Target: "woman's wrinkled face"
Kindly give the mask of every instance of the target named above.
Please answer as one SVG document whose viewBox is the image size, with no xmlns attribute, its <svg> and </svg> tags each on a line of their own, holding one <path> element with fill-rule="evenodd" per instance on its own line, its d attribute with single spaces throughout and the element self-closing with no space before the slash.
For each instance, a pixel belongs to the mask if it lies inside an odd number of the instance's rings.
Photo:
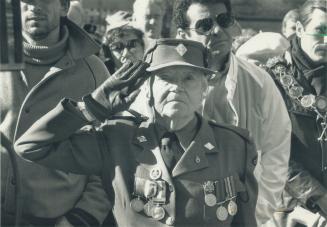
<svg viewBox="0 0 327 227">
<path fill-rule="evenodd" d="M 315 9 L 311 15 L 311 19 L 308 24 L 304 26 L 299 22 L 297 24 L 297 34 L 300 38 L 301 48 L 312 61 L 316 63 L 327 63 L 327 13 L 319 9 Z"/>
<path fill-rule="evenodd" d="M 144 51 L 144 47 L 142 43 L 143 42 L 133 31 L 129 31 L 127 30 L 122 32 L 122 35 L 113 42 L 109 44 L 109 47 L 114 58 L 114 61 L 117 68 L 118 68 L 127 60 L 135 61 L 137 60 L 141 60 L 143 57 Z"/>
<path fill-rule="evenodd" d="M 152 88 L 153 95 L 154 101 L 154 109 L 158 112 L 160 116 L 172 118 L 177 117 L 187 117 L 194 114 L 194 112 L 200 109 L 204 93 L 207 87 L 207 85 L 204 73 L 199 70 L 195 70 L 192 68 L 184 66 L 177 66 L 173 67 L 165 68 L 155 74 L 154 81 Z"/>
</svg>

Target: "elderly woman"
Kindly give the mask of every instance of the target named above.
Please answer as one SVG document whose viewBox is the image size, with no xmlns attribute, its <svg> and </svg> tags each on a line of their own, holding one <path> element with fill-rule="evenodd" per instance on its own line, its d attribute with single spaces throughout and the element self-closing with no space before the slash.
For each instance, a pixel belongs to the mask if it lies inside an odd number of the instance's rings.
<svg viewBox="0 0 327 227">
<path fill-rule="evenodd" d="M 204 67 L 204 49 L 202 45 L 193 41 L 170 39 L 157 40 L 147 55 L 148 64 L 144 63 L 126 64 L 90 95 L 84 97 L 84 102 L 78 103 L 66 99 L 32 126 L 16 143 L 17 152 L 25 158 L 46 166 L 70 172 L 85 174 L 97 174 L 102 176 L 104 186 L 113 205 L 113 212 L 118 226 L 256 226 L 254 214 L 257 197 L 257 185 L 253 173 L 256 156 L 255 149 L 245 130 L 236 127 L 216 124 L 203 118 L 196 112 L 200 106 L 212 72 Z M 148 95 L 148 106 L 153 112 L 152 118 L 144 118 L 135 112 L 135 116 L 114 118 L 113 114 L 124 109 L 132 102 L 138 93 L 138 87 L 149 77 L 146 83 Z M 96 119 L 103 121 L 108 117 L 112 119 L 106 121 L 100 131 L 76 131 L 85 125 Z"/>
<path fill-rule="evenodd" d="M 142 60 L 144 53 L 144 49 L 143 32 L 136 28 L 131 25 L 132 14 L 126 11 L 119 11 L 111 15 L 106 18 L 107 26 L 107 30 L 103 38 L 102 47 L 102 52 L 101 56 L 104 58 L 104 62 L 108 70 L 112 74 L 123 65 L 124 62 L 128 60 L 133 61 Z"/>
</svg>

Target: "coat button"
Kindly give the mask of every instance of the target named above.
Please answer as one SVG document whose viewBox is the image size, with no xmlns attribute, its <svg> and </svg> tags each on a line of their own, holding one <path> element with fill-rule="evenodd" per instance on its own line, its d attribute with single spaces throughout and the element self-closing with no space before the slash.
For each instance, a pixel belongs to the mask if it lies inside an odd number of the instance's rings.
<svg viewBox="0 0 327 227">
<path fill-rule="evenodd" d="M 168 217 L 166 220 L 166 224 L 172 226 L 174 224 L 175 220 L 173 217 Z"/>
<path fill-rule="evenodd" d="M 201 161 L 200 157 L 198 156 L 196 156 L 195 159 L 195 163 L 199 164 Z"/>
<path fill-rule="evenodd" d="M 252 160 L 252 163 L 255 167 L 257 164 L 257 157 Z"/>
</svg>

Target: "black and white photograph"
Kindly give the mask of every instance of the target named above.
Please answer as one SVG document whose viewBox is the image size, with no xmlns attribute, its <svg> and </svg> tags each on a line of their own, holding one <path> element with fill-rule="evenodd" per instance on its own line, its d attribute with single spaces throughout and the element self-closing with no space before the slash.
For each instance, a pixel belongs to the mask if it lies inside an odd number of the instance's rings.
<svg viewBox="0 0 327 227">
<path fill-rule="evenodd" d="M 327 0 L 0 0 L 0 103 L 1 227 L 327 227 Z"/>
</svg>

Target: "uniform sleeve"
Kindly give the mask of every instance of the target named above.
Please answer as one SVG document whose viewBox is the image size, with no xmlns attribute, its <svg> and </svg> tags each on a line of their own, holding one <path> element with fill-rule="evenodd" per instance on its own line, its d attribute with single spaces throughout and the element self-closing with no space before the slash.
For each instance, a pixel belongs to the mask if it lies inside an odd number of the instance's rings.
<svg viewBox="0 0 327 227">
<path fill-rule="evenodd" d="M 99 176 L 92 175 L 88 176 L 88 180 L 83 193 L 80 199 L 72 210 L 66 215 L 68 220 L 76 226 L 83 226 L 86 224 L 92 226 L 98 226 L 102 224 L 108 213 L 111 208 L 111 206 L 108 200 L 107 195 L 102 186 L 102 181 Z M 93 55 L 86 58 L 86 62 L 91 70 L 93 77 L 95 81 L 95 87 L 97 87 L 103 83 L 110 75 L 106 67 L 100 59 Z"/>
<path fill-rule="evenodd" d="M 257 152 L 253 140 L 249 140 L 246 144 L 246 150 L 245 169 L 243 179 L 245 186 L 246 192 L 241 192 L 239 198 L 239 206 L 237 214 L 233 221 L 232 226 L 237 227 L 241 226 L 244 227 L 253 227 L 258 226 L 255 214 L 258 196 L 258 184 L 255 176 L 254 175 L 254 171 L 257 161 Z"/>
<path fill-rule="evenodd" d="M 74 226 L 101 226 L 103 222 L 108 214 L 111 208 L 111 204 L 104 189 L 103 188 L 101 179 L 98 176 L 92 175 L 88 177 L 87 184 L 83 193 L 80 199 L 75 206 L 69 213 L 65 215 L 69 221 L 69 222 L 74 224 Z"/>
<path fill-rule="evenodd" d="M 76 174 L 89 175 L 93 174 L 97 175 L 101 174 L 103 155 L 96 132 L 92 131 L 83 131 L 76 133 L 74 133 L 87 124 L 87 122 L 69 99 L 64 99 L 53 109 L 33 124 L 15 143 L 15 151 L 24 159 L 33 161 L 44 166 L 64 171 L 65 172 L 71 172 Z"/>
<path fill-rule="evenodd" d="M 258 161 L 258 169 L 262 170 L 258 177 L 259 187 L 259 193 L 256 214 L 259 224 L 263 224 L 271 218 L 273 213 L 280 204 L 281 202 L 281 194 L 284 189 L 288 174 L 288 165 L 290 154 L 291 130 L 291 123 L 285 104 L 279 91 L 272 79 L 266 72 L 265 84 L 263 88 L 262 101 L 261 100 L 262 106 L 263 122 L 261 130 L 261 160 Z"/>
</svg>

